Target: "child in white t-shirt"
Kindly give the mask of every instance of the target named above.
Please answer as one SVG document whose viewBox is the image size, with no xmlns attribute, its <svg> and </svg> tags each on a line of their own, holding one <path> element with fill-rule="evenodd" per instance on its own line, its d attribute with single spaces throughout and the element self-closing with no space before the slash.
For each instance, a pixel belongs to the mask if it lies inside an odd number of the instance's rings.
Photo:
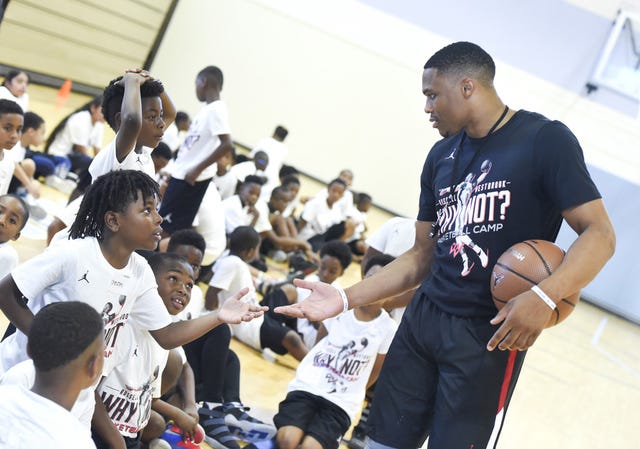
<svg viewBox="0 0 640 449">
<path fill-rule="evenodd" d="M 273 418 L 278 430 L 276 438 L 278 446 L 282 449 L 297 448 L 301 443 L 303 447 L 321 447 L 327 449 L 337 449 L 342 436 L 349 428 L 363 401 L 367 387 L 376 381 L 396 329 L 395 323 L 378 302 L 350 310 L 336 317 L 323 321 L 318 332 L 318 342 L 301 362 L 297 369 L 295 378 L 290 382 L 285 400 L 280 403 L 278 414 Z M 383 266 L 374 264 L 367 269 L 367 276 L 373 276 Z"/>
<path fill-rule="evenodd" d="M 75 221 L 70 229 L 71 240 L 63 244 L 56 245 L 14 269 L 11 274 L 0 281 L 0 309 L 19 330 L 0 343 L 0 372 L 27 358 L 25 330 L 29 328 L 34 313 L 47 304 L 77 298 L 91 305 L 105 316 L 105 364 L 108 368 L 121 329 L 130 317 L 140 327 L 149 331 L 155 340 L 167 349 L 176 347 L 194 339 L 223 322 L 238 322 L 262 315 L 262 309 L 232 300 L 230 308 L 194 320 L 172 323 L 159 297 L 154 276 L 145 260 L 133 252 L 138 249 L 154 250 L 161 237 L 161 218 L 156 211 L 158 186 L 149 176 L 139 171 L 121 170 L 102 175 L 87 190 Z M 106 426 L 110 435 L 102 435 L 109 443 L 111 436 L 119 441 L 120 437 L 113 427 Z"/>
<path fill-rule="evenodd" d="M 152 440 L 161 436 L 165 429 L 167 420 L 173 420 L 187 438 L 192 438 L 198 421 L 193 374 L 181 347 L 170 350 L 176 351 L 181 362 L 177 373 L 172 373 L 176 368 L 166 369 L 170 351 L 165 350 L 156 343 L 146 330 L 139 328 L 134 322 L 122 329 L 123 335 L 118 343 L 118 350 L 125 351 L 129 354 L 124 363 L 117 366 L 107 376 L 102 379 L 97 389 L 113 423 L 123 436 L 129 448 L 139 446 L 139 442 L 148 443 Z M 158 292 L 169 314 L 174 316 L 183 310 L 189 303 L 191 290 L 194 284 L 193 271 L 187 260 L 177 254 L 167 253 L 152 253 L 148 260 L 158 284 Z M 160 396 L 170 390 L 177 392 L 175 405 L 161 400 Z M 103 447 L 103 442 L 98 440 L 98 448 Z M 182 387 L 176 390 L 176 383 Z"/>
<path fill-rule="evenodd" d="M 26 224 L 29 218 L 29 208 L 25 201 L 21 198 L 12 194 L 0 195 L 0 280 L 8 274 L 18 265 L 19 259 L 17 250 L 8 242 L 17 240 L 20 236 L 20 232 Z"/>
<path fill-rule="evenodd" d="M 7 151 L 15 147 L 20 138 L 23 125 L 24 115 L 23 111 L 17 103 L 13 101 L 4 99 L 0 99 L 0 195 L 7 194 L 15 168 L 15 161 Z"/>
<path fill-rule="evenodd" d="M 175 231 L 191 227 L 212 178 L 216 170 L 215 162 L 224 154 L 230 151 L 233 146 L 231 138 L 226 104 L 219 99 L 223 84 L 223 73 L 218 67 L 208 66 L 199 72 L 196 78 L 196 93 L 198 100 L 206 103 L 192 121 L 187 135 L 179 150 L 175 162 L 172 167 L 172 175 L 163 198 L 160 213 L 164 219 L 163 227 L 166 236 Z"/>
<path fill-rule="evenodd" d="M 83 424 L 70 412 L 80 392 L 92 385 L 102 372 L 104 339 L 102 322 L 99 313 L 85 303 L 70 301 L 52 304 L 41 309 L 32 321 L 27 349 L 35 368 L 35 381 L 30 389 L 20 384 L 3 384 L 0 389 L 0 448 L 36 448 L 43 447 L 55 449 L 69 448 L 95 449 L 89 428 Z"/>
</svg>

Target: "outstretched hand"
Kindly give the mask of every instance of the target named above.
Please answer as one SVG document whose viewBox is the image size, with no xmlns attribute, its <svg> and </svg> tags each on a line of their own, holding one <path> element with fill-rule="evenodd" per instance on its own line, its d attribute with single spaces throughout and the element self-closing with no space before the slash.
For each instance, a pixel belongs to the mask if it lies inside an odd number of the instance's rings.
<svg viewBox="0 0 640 449">
<path fill-rule="evenodd" d="M 325 319 L 339 315 L 343 310 L 343 301 L 337 289 L 329 284 L 318 282 L 312 282 L 298 279 L 294 279 L 294 286 L 311 290 L 311 294 L 304 300 L 300 302 L 286 306 L 281 306 L 274 309 L 275 312 L 299 318 L 306 318 L 311 321 L 321 321 Z"/>
<path fill-rule="evenodd" d="M 238 324 L 244 321 L 247 322 L 255 318 L 262 316 L 269 308 L 265 306 L 254 305 L 240 300 L 248 293 L 249 289 L 246 287 L 242 289 L 232 297 L 226 300 L 218 312 L 218 319 L 223 322 L 230 324 Z"/>
<path fill-rule="evenodd" d="M 492 352 L 496 347 L 500 350 L 525 350 L 532 346 L 550 318 L 552 310 L 531 291 L 527 291 L 515 297 L 506 304 L 490 322 L 495 325 L 502 323 L 487 344 L 487 349 Z"/>
</svg>

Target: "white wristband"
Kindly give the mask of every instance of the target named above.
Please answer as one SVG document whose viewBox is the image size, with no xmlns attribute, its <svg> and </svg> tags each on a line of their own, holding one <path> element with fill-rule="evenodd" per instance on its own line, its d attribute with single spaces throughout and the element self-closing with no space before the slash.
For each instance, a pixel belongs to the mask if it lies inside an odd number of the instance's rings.
<svg viewBox="0 0 640 449">
<path fill-rule="evenodd" d="M 349 308 L 349 304 L 348 299 L 344 290 L 340 287 L 336 287 L 342 299 L 343 303 L 343 309 L 342 313 L 343 313 L 347 312 Z"/>
<path fill-rule="evenodd" d="M 551 310 L 555 310 L 556 309 L 556 305 L 554 301 L 544 292 L 536 285 L 535 285 L 530 289 L 539 296 L 551 309 Z"/>
</svg>

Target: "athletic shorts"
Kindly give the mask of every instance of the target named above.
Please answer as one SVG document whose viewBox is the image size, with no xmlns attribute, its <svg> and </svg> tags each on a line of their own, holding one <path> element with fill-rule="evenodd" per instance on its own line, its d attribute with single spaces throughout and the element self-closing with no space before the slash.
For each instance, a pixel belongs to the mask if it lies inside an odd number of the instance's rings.
<svg viewBox="0 0 640 449">
<path fill-rule="evenodd" d="M 302 430 L 304 434 L 312 437 L 318 441 L 324 449 L 338 449 L 341 438 L 349 428 L 351 423 L 350 418 L 344 410 L 326 399 L 303 391 L 295 391 L 288 392 L 286 397 L 279 405 L 279 411 L 274 417 L 274 424 L 279 429 L 285 426 L 294 426 Z"/>
<path fill-rule="evenodd" d="M 282 343 L 288 332 L 293 331 L 293 330 L 286 326 L 284 324 L 273 319 L 270 315 L 264 314 L 264 319 L 260 329 L 260 344 L 262 348 L 268 348 L 277 354 L 282 355 L 286 354 L 288 352 Z"/>
<path fill-rule="evenodd" d="M 525 352 L 495 350 L 491 352 L 486 350 L 486 345 L 498 327 L 490 324 L 486 318 L 462 318 L 444 312 L 419 292 L 409 304 L 387 355 L 376 387 L 376 391 L 368 421 L 368 435 L 373 441 L 396 448 L 419 448 L 429 435 L 429 449 L 470 448 L 493 448 L 495 444 L 525 356 Z"/>
<path fill-rule="evenodd" d="M 193 186 L 182 180 L 171 177 L 166 190 L 161 202 L 159 213 L 163 219 L 161 226 L 166 233 L 171 234 L 178 230 L 191 228 L 193 222 L 211 180 L 207 180 L 196 182 Z"/>
</svg>

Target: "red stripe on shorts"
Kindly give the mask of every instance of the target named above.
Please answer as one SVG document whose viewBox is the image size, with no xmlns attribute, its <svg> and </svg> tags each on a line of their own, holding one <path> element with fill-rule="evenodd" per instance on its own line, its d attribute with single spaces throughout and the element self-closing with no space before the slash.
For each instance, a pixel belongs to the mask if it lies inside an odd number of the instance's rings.
<svg viewBox="0 0 640 449">
<path fill-rule="evenodd" d="M 509 389 L 510 384 L 512 380 L 513 374 L 513 370 L 517 354 L 517 351 L 510 351 L 509 356 L 505 370 L 505 373 L 502 385 L 501 390 L 498 407 L 498 412 L 500 412 L 504 407 L 507 397 Z"/>
</svg>

